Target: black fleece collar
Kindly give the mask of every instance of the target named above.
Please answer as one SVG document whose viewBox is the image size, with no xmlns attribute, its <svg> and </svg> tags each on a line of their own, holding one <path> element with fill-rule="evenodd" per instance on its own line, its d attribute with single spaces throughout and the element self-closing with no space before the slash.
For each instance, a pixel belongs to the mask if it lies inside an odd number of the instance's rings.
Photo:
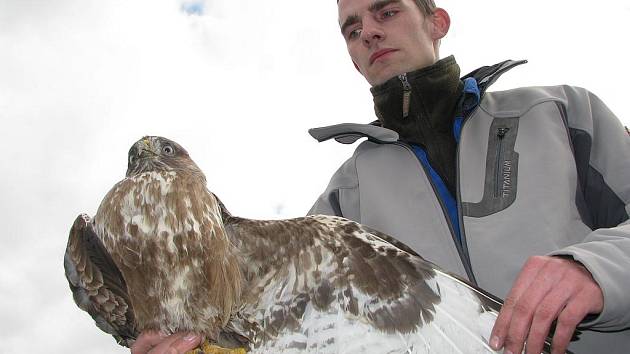
<svg viewBox="0 0 630 354">
<path fill-rule="evenodd" d="M 464 86 L 460 79 L 460 69 L 452 55 L 430 66 L 411 72 L 400 75 L 372 88 L 376 114 L 384 127 L 396 131 L 399 135 L 401 141 L 422 147 L 425 152 L 430 164 L 439 175 L 451 193 L 455 192 L 455 166 L 456 142 L 453 133 L 453 122 L 460 104 L 458 104 L 463 91 Z"/>
<path fill-rule="evenodd" d="M 450 133 L 452 129 L 452 123 L 456 112 L 457 104 L 463 89 L 463 85 L 460 80 L 460 69 L 453 56 L 449 56 L 430 66 L 392 78 L 384 83 L 371 88 L 373 96 L 376 114 L 380 121 L 382 126 L 397 131 L 403 141 L 422 145 L 426 144 L 425 133 Z"/>
<path fill-rule="evenodd" d="M 391 130 L 372 129 L 374 126 L 381 127 L 383 123 L 379 120 L 375 120 L 368 125 L 362 124 L 350 123 L 338 124 L 330 126 L 309 129 L 309 134 L 319 141 L 322 142 L 333 138 L 342 143 L 347 144 L 351 144 L 361 137 L 366 137 L 370 140 L 385 144 L 386 143 L 393 143 L 397 141 L 399 137 L 397 133 Z M 516 66 L 526 63 L 526 60 L 508 60 L 489 66 L 485 66 L 477 69 L 462 77 L 462 80 L 471 77 L 477 81 L 480 92 L 480 96 L 483 97 L 486 89 L 493 83 L 503 74 Z"/>
</svg>

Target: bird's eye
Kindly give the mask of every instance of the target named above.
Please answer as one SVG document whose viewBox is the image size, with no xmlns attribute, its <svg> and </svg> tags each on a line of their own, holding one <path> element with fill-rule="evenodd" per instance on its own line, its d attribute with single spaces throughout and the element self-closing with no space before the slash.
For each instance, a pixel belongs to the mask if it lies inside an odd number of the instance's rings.
<svg viewBox="0 0 630 354">
<path fill-rule="evenodd" d="M 136 156 L 132 154 L 133 155 L 129 155 L 129 163 L 132 164 L 136 161 L 137 157 Z"/>
<path fill-rule="evenodd" d="M 173 147 L 169 145 L 165 145 L 162 149 L 163 153 L 165 153 L 167 155 L 173 155 L 174 151 Z"/>
</svg>

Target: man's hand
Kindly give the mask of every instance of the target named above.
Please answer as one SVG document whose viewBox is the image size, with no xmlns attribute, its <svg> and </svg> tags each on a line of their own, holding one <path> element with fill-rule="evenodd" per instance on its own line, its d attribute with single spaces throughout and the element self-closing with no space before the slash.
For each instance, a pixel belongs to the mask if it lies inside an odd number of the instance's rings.
<svg viewBox="0 0 630 354">
<path fill-rule="evenodd" d="M 552 342 L 552 354 L 565 353 L 574 331 L 587 314 L 599 314 L 603 308 L 603 293 L 586 268 L 576 261 L 557 257 L 535 256 L 529 258 L 517 278 L 504 303 L 493 329 L 490 343 L 492 348 L 497 350 L 503 347 L 505 354 L 521 353 L 526 342 L 526 354 L 541 353 L 553 320 L 558 319 Z"/>
<path fill-rule="evenodd" d="M 183 354 L 188 351 L 195 349 L 201 343 L 201 336 L 187 333 L 178 333 L 168 336 L 162 333 L 154 331 L 147 331 L 142 332 L 131 348 L 131 354 Z"/>
</svg>

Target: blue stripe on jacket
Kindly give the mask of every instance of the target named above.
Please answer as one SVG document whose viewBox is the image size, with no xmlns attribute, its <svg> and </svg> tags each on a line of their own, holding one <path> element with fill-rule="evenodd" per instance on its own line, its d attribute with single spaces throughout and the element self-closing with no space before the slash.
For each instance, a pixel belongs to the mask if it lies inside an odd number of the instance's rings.
<svg viewBox="0 0 630 354">
<path fill-rule="evenodd" d="M 449 191 L 442 179 L 430 164 L 425 150 L 417 145 L 412 145 L 412 149 L 424 167 L 429 173 L 429 175 L 438 193 L 438 197 L 446 208 L 448 216 L 453 227 L 457 239 L 461 244 L 461 236 L 457 204 L 456 199 Z M 463 115 L 455 118 L 453 126 L 453 132 L 456 142 L 459 143 L 464 117 L 468 116 L 478 105 L 480 100 L 480 92 L 475 78 L 468 78 L 464 80 L 464 85 L 462 105 L 462 109 Z"/>
</svg>

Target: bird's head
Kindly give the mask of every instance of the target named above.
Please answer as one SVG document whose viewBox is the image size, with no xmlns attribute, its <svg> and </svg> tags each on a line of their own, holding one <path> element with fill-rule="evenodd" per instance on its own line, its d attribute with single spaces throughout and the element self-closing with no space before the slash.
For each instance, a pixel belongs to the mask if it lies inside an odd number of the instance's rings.
<svg viewBox="0 0 630 354">
<path fill-rule="evenodd" d="M 175 142 L 166 138 L 157 136 L 146 136 L 133 144 L 128 153 L 128 168 L 126 174 L 127 177 L 134 176 L 146 172 L 158 172 L 167 171 L 185 172 L 201 176 L 205 181 L 205 176 L 190 157 L 187 152 L 182 146 Z"/>
</svg>

